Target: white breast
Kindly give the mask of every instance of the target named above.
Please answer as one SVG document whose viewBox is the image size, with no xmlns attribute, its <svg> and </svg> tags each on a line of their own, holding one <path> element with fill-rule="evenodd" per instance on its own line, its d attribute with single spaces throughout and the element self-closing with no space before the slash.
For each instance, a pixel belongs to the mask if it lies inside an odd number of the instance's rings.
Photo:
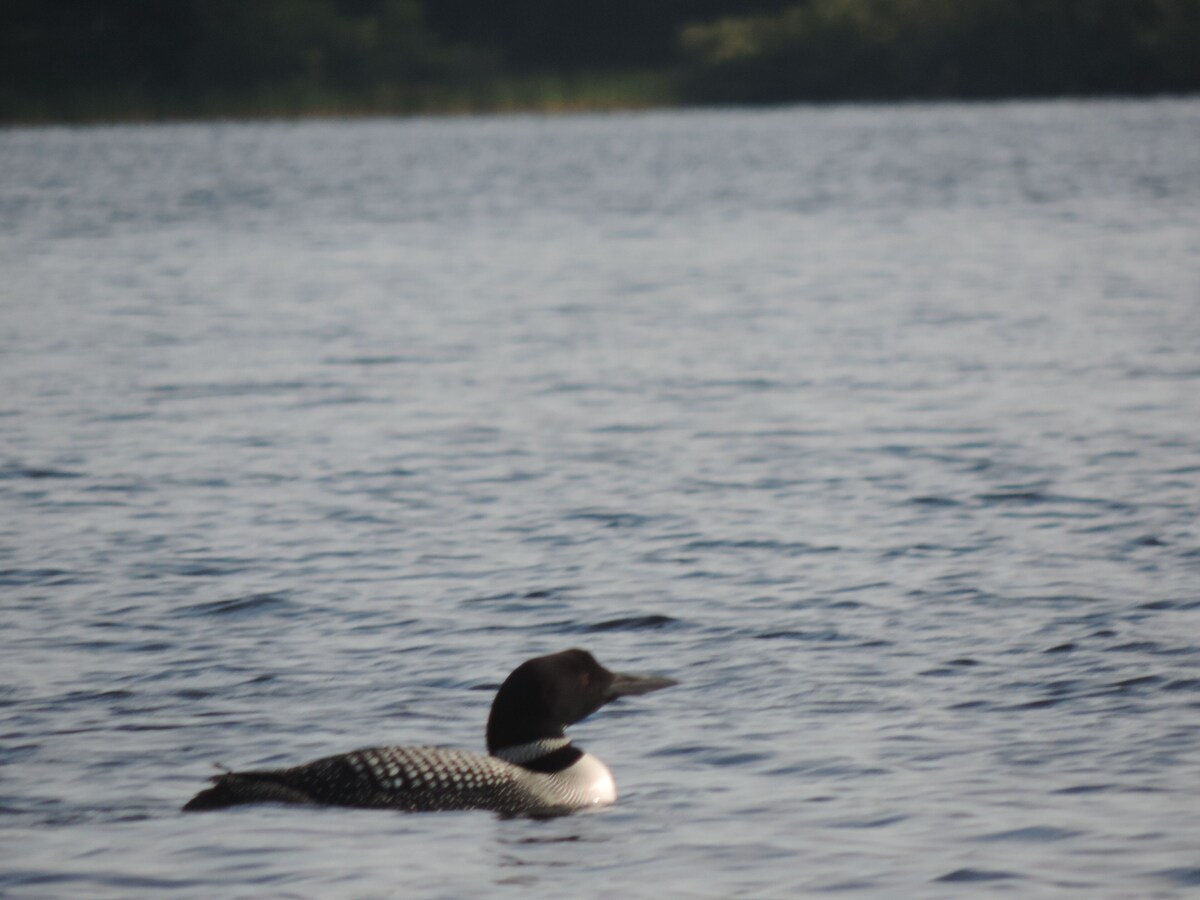
<svg viewBox="0 0 1200 900">
<path fill-rule="evenodd" d="M 615 803 L 617 796 L 615 782 L 611 772 L 605 764 L 592 755 L 585 753 L 577 762 L 562 773 L 569 775 L 573 781 L 581 786 L 583 799 L 581 805 L 592 806 L 605 806 Z"/>
<path fill-rule="evenodd" d="M 608 767 L 596 757 L 585 753 L 577 762 L 562 771 L 546 774 L 523 771 L 523 780 L 529 790 L 533 792 L 548 809 L 566 809 L 575 810 L 612 805 L 616 799 L 615 781 Z"/>
</svg>

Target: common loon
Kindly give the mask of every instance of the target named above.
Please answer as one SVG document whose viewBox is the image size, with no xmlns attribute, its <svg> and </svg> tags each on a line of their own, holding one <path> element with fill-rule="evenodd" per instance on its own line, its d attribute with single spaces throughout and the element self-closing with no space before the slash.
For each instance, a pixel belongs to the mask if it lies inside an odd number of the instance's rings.
<svg viewBox="0 0 1200 900">
<path fill-rule="evenodd" d="M 582 720 L 618 697 L 643 694 L 678 684 L 669 678 L 610 672 L 585 650 L 572 649 L 526 661 L 509 675 L 495 696 L 486 727 L 488 755 L 432 746 L 388 746 L 363 749 L 284 769 L 230 772 L 213 777 L 214 785 L 200 792 L 183 807 L 184 811 L 212 810 L 247 803 L 266 802 L 394 809 L 403 811 L 486 810 L 508 815 L 547 815 L 612 804 L 616 798 L 615 782 L 605 763 L 573 746 L 563 728 Z"/>
</svg>

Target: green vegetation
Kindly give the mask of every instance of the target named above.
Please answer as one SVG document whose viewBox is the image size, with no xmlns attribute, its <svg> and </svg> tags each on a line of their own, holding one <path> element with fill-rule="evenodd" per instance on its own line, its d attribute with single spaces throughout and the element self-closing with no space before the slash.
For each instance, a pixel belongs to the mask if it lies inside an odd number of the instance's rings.
<svg viewBox="0 0 1200 900">
<path fill-rule="evenodd" d="M 98 0 L 5 0 L 0 5 L 0 121 L 80 121 L 195 117 L 628 108 L 679 103 L 753 103 L 809 100 L 976 97 L 1186 92 L 1200 90 L 1200 0 L 508 0 Z"/>
</svg>

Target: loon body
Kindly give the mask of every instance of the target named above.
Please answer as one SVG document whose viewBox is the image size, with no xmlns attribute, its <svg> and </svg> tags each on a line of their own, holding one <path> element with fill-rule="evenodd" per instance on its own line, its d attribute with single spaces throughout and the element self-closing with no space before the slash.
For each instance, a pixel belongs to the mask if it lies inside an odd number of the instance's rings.
<svg viewBox="0 0 1200 900">
<path fill-rule="evenodd" d="M 601 760 L 574 747 L 563 731 L 618 697 L 642 694 L 677 684 L 668 678 L 612 673 L 585 651 L 574 649 L 526 661 L 509 675 L 494 698 L 487 725 L 488 755 L 432 746 L 387 746 L 359 750 L 284 769 L 224 773 L 213 778 L 213 786 L 200 792 L 182 808 L 186 811 L 210 810 L 248 803 L 265 802 L 393 809 L 406 811 L 487 810 L 508 815 L 540 815 L 561 813 L 616 802 L 616 786 L 610 771 Z"/>
</svg>

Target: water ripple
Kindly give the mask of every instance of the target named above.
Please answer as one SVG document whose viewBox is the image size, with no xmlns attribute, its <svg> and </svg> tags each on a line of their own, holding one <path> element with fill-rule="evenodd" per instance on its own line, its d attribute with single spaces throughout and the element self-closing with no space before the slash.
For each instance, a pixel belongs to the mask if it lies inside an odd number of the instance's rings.
<svg viewBox="0 0 1200 900">
<path fill-rule="evenodd" d="M 197 616 L 201 617 L 237 615 L 237 616 L 296 611 L 298 606 L 290 598 L 289 591 L 257 593 L 231 599 L 204 602 L 181 607 L 175 614 L 183 616 Z"/>
</svg>

